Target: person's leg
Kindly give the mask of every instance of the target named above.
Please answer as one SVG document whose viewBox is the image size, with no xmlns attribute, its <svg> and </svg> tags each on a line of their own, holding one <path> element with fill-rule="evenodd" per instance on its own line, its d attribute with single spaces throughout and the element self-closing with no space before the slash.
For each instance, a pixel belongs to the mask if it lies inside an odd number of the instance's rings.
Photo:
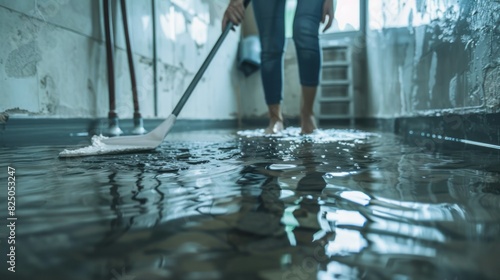
<svg viewBox="0 0 500 280">
<path fill-rule="evenodd" d="M 313 133 L 316 128 L 317 128 L 313 109 L 314 105 L 315 98 L 317 90 L 317 86 L 301 86 L 302 93 L 301 106 L 301 134 L 309 134 Z"/>
<path fill-rule="evenodd" d="M 261 75 L 265 96 L 266 103 L 268 107 L 270 122 L 268 127 L 265 133 L 276 133 L 283 129 L 283 118 L 281 112 L 280 104 L 282 99 L 283 77 L 283 57 L 285 42 L 285 29 L 284 22 L 285 0 L 254 0 L 252 1 L 262 49 L 261 56 Z"/>
<path fill-rule="evenodd" d="M 313 107 L 319 81 L 321 62 L 321 53 L 318 34 L 320 21 L 321 21 L 323 5 L 324 0 L 298 0 L 293 27 L 293 38 L 295 43 L 299 68 L 299 74 L 302 87 L 301 122 L 301 131 L 306 134 L 311 133 L 316 129 Z"/>
</svg>

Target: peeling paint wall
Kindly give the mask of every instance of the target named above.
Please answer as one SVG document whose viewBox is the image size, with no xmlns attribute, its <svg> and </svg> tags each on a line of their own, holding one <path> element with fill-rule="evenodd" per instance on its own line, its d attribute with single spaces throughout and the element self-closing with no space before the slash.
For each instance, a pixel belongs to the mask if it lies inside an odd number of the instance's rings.
<svg viewBox="0 0 500 280">
<path fill-rule="evenodd" d="M 0 111 L 7 111 L 13 114 L 44 117 L 82 117 L 87 118 L 106 117 L 109 109 L 104 34 L 102 15 L 102 1 L 84 0 L 79 1 L 61 0 L 26 0 L 20 1 L 0 0 L 0 32 L 4 39 L 0 41 Z M 224 9 L 227 4 L 226 0 L 209 1 L 203 0 L 167 0 L 157 1 L 158 91 L 158 117 L 165 117 L 170 113 L 221 33 L 221 20 Z M 239 31 L 230 34 L 180 115 L 183 119 L 235 119 L 237 114 L 237 97 L 234 88 L 236 56 Z M 154 117 L 153 60 L 151 1 L 137 1 L 127 0 L 128 16 L 142 117 Z M 113 0 L 114 5 L 115 71 L 117 112 L 120 118 L 131 118 L 133 114 L 132 96 L 120 7 Z"/>
<path fill-rule="evenodd" d="M 500 2 L 492 0 L 378 0 L 368 1 L 367 70 L 366 92 L 359 92 L 356 108 L 358 117 L 380 117 L 385 118 L 439 113 L 449 111 L 500 112 Z M 0 32 L 5 39 L 0 41 L 0 110 L 31 116 L 54 117 L 107 117 L 108 108 L 106 62 L 101 1 L 39 0 L 0 0 Z M 168 116 L 220 34 L 220 22 L 227 0 L 167 0 L 157 1 L 158 77 L 158 117 Z M 183 110 L 180 117 L 188 119 L 224 119 L 265 117 L 267 113 L 259 72 L 247 78 L 236 69 L 236 51 L 240 36 L 239 31 L 231 33 Z M 154 117 L 152 26 L 150 1 L 127 1 L 141 111 L 144 117 Z M 117 111 L 120 118 L 132 118 L 132 97 L 120 10 L 116 5 L 114 30 L 116 49 L 115 63 L 117 95 Z M 299 116 L 300 90 L 293 41 L 289 40 L 285 55 L 285 77 L 283 111 L 288 118 Z M 244 34 L 256 33 L 255 25 L 245 24 Z M 247 19 L 252 20 L 250 8 L 247 12 Z"/>
<path fill-rule="evenodd" d="M 367 116 L 388 118 L 400 116 L 431 115 L 446 112 L 500 112 L 500 2 L 489 0 L 382 0 L 380 1 L 369 1 L 367 45 L 368 83 Z"/>
</svg>

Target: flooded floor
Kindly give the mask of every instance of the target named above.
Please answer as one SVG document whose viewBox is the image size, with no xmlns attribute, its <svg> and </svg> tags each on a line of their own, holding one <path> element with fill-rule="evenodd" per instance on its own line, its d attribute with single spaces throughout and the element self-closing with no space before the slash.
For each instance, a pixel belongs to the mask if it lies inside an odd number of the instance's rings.
<svg viewBox="0 0 500 280">
<path fill-rule="evenodd" d="M 0 273 L 1 279 L 94 279 L 98 280 L 181 279 L 447 279 L 498 279 L 500 271 L 500 160 L 498 152 L 470 151 L 432 152 L 403 144 L 395 135 L 330 129 L 311 136 L 300 136 L 293 127 L 280 136 L 265 137 L 255 130 L 242 131 L 220 130 L 174 133 L 153 153 L 98 156 L 80 158 L 58 159 L 57 154 L 69 146 L 47 146 L 0 149 L 0 157 L 16 170 L 16 273 L 7 272 L 6 258 L 8 230 L 2 225 L 1 259 L 3 264 Z M 2 207 L 0 222 L 7 224 L 7 207 Z M 0 177 L 6 187 L 7 175 L 4 170 Z M 8 195 L 6 189 L 0 193 L 1 202 Z"/>
</svg>

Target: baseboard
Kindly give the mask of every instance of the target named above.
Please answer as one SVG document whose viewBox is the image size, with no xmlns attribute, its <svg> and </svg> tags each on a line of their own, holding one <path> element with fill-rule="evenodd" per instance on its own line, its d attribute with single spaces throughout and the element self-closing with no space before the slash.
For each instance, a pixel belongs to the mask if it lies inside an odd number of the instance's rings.
<svg viewBox="0 0 500 280">
<path fill-rule="evenodd" d="M 86 119 L 74 118 L 70 119 L 34 118 L 11 118 L 5 123 L 0 125 L 0 147 L 10 147 L 50 145 L 67 145 L 86 142 L 90 143 L 91 136 L 100 134 L 107 135 L 108 119 Z M 176 132 L 209 129 L 236 129 L 238 124 L 236 120 L 185 120 L 179 119 L 172 128 L 172 132 Z M 119 127 L 124 131 L 124 135 L 129 135 L 133 128 L 133 119 L 119 119 Z M 163 119 L 144 119 L 144 128 L 148 131 L 153 129 L 163 122 Z"/>
<path fill-rule="evenodd" d="M 391 119 L 371 118 L 356 118 L 354 128 L 385 132 L 392 132 L 400 136 L 409 144 L 418 146 L 432 151 L 444 148 L 458 149 L 479 148 L 496 150 L 500 151 L 500 113 L 490 114 L 444 114 L 440 116 L 424 116 L 395 118 Z M 0 124 L 0 147 L 6 147 L 40 145 L 67 145 L 88 141 L 92 135 L 99 134 L 106 135 L 108 124 L 107 119 L 62 119 L 40 118 L 10 118 L 6 124 Z M 242 128 L 263 127 L 267 126 L 267 119 L 243 119 L 239 128 L 237 120 L 181 120 L 177 120 L 171 132 L 211 129 L 235 129 Z M 352 128 L 347 120 L 321 120 L 319 124 L 323 128 Z M 164 119 L 144 119 L 144 128 L 149 131 L 159 125 Z M 129 119 L 121 119 L 120 128 L 129 135 L 133 128 L 133 121 Z M 299 118 L 288 118 L 284 121 L 286 126 L 299 126 Z"/>
<path fill-rule="evenodd" d="M 444 148 L 457 149 L 491 149 L 500 151 L 500 113 L 495 113 L 491 114 L 447 114 L 439 116 L 425 116 L 398 118 L 395 121 L 395 128 L 394 132 L 402 137 L 407 143 L 419 146 L 427 150 L 436 150 Z"/>
</svg>

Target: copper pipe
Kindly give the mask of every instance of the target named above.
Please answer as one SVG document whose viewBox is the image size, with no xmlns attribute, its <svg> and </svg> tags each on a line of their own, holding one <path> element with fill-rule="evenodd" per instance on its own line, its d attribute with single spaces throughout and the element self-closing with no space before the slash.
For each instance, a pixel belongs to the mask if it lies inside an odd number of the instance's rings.
<svg viewBox="0 0 500 280">
<path fill-rule="evenodd" d="M 114 68 L 114 52 L 113 48 L 114 44 L 111 34 L 111 21 L 110 10 L 109 8 L 110 4 L 109 0 L 104 0 L 103 3 L 104 17 L 104 21 L 106 42 L 106 58 L 107 62 L 108 84 L 109 104 L 109 108 L 108 119 L 117 118 L 115 96 L 115 84 L 114 77 L 115 79 Z"/>
<path fill-rule="evenodd" d="M 129 71 L 130 75 L 132 90 L 133 99 L 134 113 L 134 118 L 141 118 L 140 110 L 139 108 L 138 93 L 134 66 L 132 50 L 129 33 L 128 24 L 126 4 L 126 0 L 121 0 L 121 7 L 123 23 L 124 31 L 125 35 L 126 49 L 129 67 Z"/>
</svg>

